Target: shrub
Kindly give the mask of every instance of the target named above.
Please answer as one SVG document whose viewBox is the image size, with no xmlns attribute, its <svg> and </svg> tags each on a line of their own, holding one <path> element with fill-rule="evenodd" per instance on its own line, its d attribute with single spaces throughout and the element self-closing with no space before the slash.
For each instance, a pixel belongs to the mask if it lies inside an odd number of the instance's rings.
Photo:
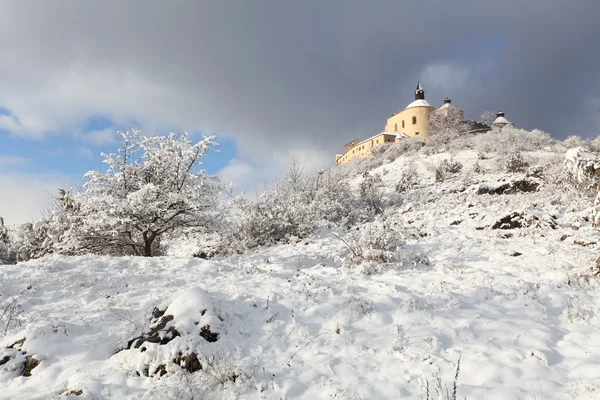
<svg viewBox="0 0 600 400">
<path fill-rule="evenodd" d="M 279 242 L 290 242 L 296 239 L 307 237 L 316 229 L 317 220 L 312 217 L 302 193 L 278 184 L 276 184 L 264 191 L 254 203 L 243 196 L 239 196 L 232 201 L 234 207 L 232 225 L 233 229 L 227 236 L 227 241 L 238 243 L 234 247 L 238 251 L 259 246 L 268 245 Z M 225 250 L 221 244 L 221 251 Z"/>
<path fill-rule="evenodd" d="M 461 163 L 452 159 L 445 159 L 435 166 L 434 171 L 435 182 L 441 182 L 445 180 L 447 176 L 451 174 L 455 174 L 461 171 L 463 167 L 462 163 Z"/>
<path fill-rule="evenodd" d="M 428 120 L 430 135 L 426 144 L 429 147 L 445 147 L 452 141 L 466 134 L 469 130 L 469 126 L 463 119 L 462 113 L 457 109 L 452 107 L 447 110 L 448 114 L 444 114 L 437 112 L 433 112 L 429 114 Z"/>
<path fill-rule="evenodd" d="M 373 222 L 365 224 L 359 229 L 353 230 L 343 238 L 340 238 L 346 245 L 350 251 L 345 260 L 345 265 L 356 265 L 365 262 L 390 263 L 399 260 L 399 255 L 398 250 L 404 243 L 403 236 L 389 218 L 381 217 L 377 217 Z"/>
<path fill-rule="evenodd" d="M 462 169 L 463 167 L 462 163 L 456 161 L 451 158 L 450 160 L 443 160 L 442 162 L 442 166 L 446 172 L 453 174 L 459 173 Z"/>
<path fill-rule="evenodd" d="M 586 147 L 587 144 L 586 141 L 579 136 L 573 135 L 569 135 L 563 142 L 563 143 L 567 149 L 569 149 L 581 147 Z"/>
<path fill-rule="evenodd" d="M 456 367 L 453 380 L 450 388 L 447 383 L 443 382 L 441 375 L 441 371 L 439 371 L 434 375 L 433 384 L 433 388 L 430 387 L 429 379 L 426 380 L 426 387 L 425 400 L 432 400 L 436 397 L 439 400 L 458 400 L 458 380 L 460 373 L 460 367 L 461 357 L 459 357 L 457 361 Z M 434 397 L 432 392 L 432 388 L 436 393 Z"/>
<path fill-rule="evenodd" d="M 400 177 L 398 181 L 395 186 L 395 191 L 399 193 L 405 192 L 407 191 L 418 183 L 418 179 L 417 174 L 415 169 L 411 167 L 406 167 L 400 172 Z"/>
<path fill-rule="evenodd" d="M 491 131 L 484 133 L 471 136 L 467 139 L 472 142 L 475 149 L 482 153 L 497 153 L 503 155 L 507 155 L 516 151 L 533 151 L 541 149 L 545 147 L 554 145 L 557 142 L 551 138 L 549 134 L 539 130 L 528 131 L 507 126 L 502 129 L 493 128 Z"/>
<path fill-rule="evenodd" d="M 241 252 L 250 248 L 278 243 L 288 243 L 310 236 L 319 228 L 353 224 L 359 217 L 356 210 L 360 210 L 357 199 L 349 192 L 347 180 L 340 178 L 335 171 L 321 171 L 313 175 L 304 176 L 294 162 L 287 174 L 278 182 L 270 186 L 253 202 L 242 195 L 231 200 L 231 210 L 223 236 L 218 248 L 219 253 Z"/>
<path fill-rule="evenodd" d="M 384 209 L 383 182 L 380 175 L 376 174 L 372 174 L 367 171 L 363 173 L 362 180 L 359 185 L 359 193 L 361 201 L 365 205 L 366 211 L 376 214 L 382 213 Z"/>
<path fill-rule="evenodd" d="M 384 159 L 390 162 L 394 161 L 399 157 L 403 155 L 407 155 L 417 153 L 425 144 L 423 141 L 417 138 L 410 137 L 401 138 L 397 143 L 390 144 L 382 155 Z"/>
<path fill-rule="evenodd" d="M 9 233 L 8 229 L 4 224 L 4 219 L 0 216 L 0 264 L 8 263 L 11 257 L 10 252 L 10 247 Z"/>
<path fill-rule="evenodd" d="M 510 173 L 514 173 L 523 172 L 529 167 L 529 164 L 525 161 L 520 152 L 516 151 L 509 155 L 506 159 L 505 164 L 505 170 Z"/>
<path fill-rule="evenodd" d="M 586 196 L 596 196 L 600 183 L 600 154 L 587 151 L 582 148 L 573 148 L 566 152 L 562 167 L 550 169 L 550 176 L 553 183 L 563 188 L 572 188 Z"/>
</svg>

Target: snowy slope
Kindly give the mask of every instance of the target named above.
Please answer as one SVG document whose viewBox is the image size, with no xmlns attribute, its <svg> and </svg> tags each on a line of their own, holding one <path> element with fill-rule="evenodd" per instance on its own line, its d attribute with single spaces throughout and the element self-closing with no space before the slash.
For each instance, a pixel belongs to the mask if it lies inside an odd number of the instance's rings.
<svg viewBox="0 0 600 400">
<path fill-rule="evenodd" d="M 477 152 L 463 151 L 453 158 L 463 163 L 463 172 L 436 183 L 431 167 L 450 154 L 407 156 L 376 168 L 390 193 L 408 165 L 419 174 L 419 184 L 403 194 L 400 207 L 389 212 L 403 238 L 402 263 L 347 265 L 348 247 L 340 239 L 346 232 L 327 230 L 299 243 L 258 249 L 239 256 L 210 260 L 175 258 L 50 257 L 0 269 L 0 329 L 0 399 L 196 399 L 200 398 L 231 399 L 370 399 L 425 398 L 429 384 L 430 398 L 438 398 L 435 386 L 448 385 L 450 396 L 459 358 L 458 399 L 600 399 L 600 317 L 600 284 L 589 270 L 597 257 L 598 234 L 589 221 L 590 199 L 572 198 L 542 183 L 536 192 L 509 194 L 486 194 L 481 192 L 527 177 L 523 174 L 494 173 L 491 160 L 477 160 Z M 495 223 L 514 212 L 521 228 L 493 229 Z M 28 356 L 39 362 L 26 377 L 21 375 Z M 491 172 L 484 174 L 469 173 L 476 162 Z M 537 153 L 530 156 L 538 159 L 553 158 L 555 154 Z"/>
</svg>

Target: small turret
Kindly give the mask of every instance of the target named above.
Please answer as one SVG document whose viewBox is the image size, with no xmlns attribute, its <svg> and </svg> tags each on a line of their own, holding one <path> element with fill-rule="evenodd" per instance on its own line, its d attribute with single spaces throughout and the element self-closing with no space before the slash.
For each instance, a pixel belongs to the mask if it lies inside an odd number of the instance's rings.
<svg viewBox="0 0 600 400">
<path fill-rule="evenodd" d="M 451 98 L 450 100 L 447 96 L 444 100 L 444 104 L 451 104 Z"/>
<path fill-rule="evenodd" d="M 424 100 L 425 98 L 425 93 L 420 83 L 420 81 L 419 80 L 415 91 L 415 100 Z"/>
<path fill-rule="evenodd" d="M 512 125 L 512 123 L 505 118 L 505 113 L 501 111 L 497 112 L 497 117 L 491 125 L 499 128 L 503 128 L 503 127 L 508 125 Z"/>
</svg>

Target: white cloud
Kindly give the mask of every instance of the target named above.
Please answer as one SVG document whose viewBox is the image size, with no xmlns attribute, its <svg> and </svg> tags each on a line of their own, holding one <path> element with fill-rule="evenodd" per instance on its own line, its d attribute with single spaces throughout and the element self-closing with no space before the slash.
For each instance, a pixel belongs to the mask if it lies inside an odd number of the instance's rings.
<svg viewBox="0 0 600 400">
<path fill-rule="evenodd" d="M 262 192 L 266 184 L 274 182 L 277 179 L 287 170 L 292 159 L 295 158 L 299 161 L 301 167 L 306 174 L 310 174 L 319 169 L 330 167 L 333 163 L 333 157 L 326 151 L 315 150 L 308 147 L 296 148 L 281 152 L 273 151 L 267 153 L 258 146 L 241 148 L 240 157 L 232 160 L 218 174 L 224 182 L 232 182 L 235 186 L 235 192 L 238 193 L 242 191 L 250 194 Z M 261 161 L 260 157 L 261 153 L 264 157 Z M 264 158 L 269 160 L 265 162 Z"/>
<path fill-rule="evenodd" d="M 249 164 L 245 162 L 241 161 L 237 159 L 231 159 L 228 165 L 221 169 L 218 173 L 223 182 L 229 183 L 229 182 L 233 183 L 239 188 L 243 182 L 250 182 L 254 177 L 255 173 L 255 169 Z"/>
<path fill-rule="evenodd" d="M 57 189 L 63 187 L 69 187 L 73 184 L 68 177 L 58 175 L 30 174 L 14 173 L 16 174 L 0 174 L 0 215 L 4 218 L 6 223 L 10 225 L 15 225 L 27 222 L 32 222 L 40 218 L 44 212 L 48 209 L 51 203 L 52 197 L 57 195 Z"/>
<path fill-rule="evenodd" d="M 120 125 L 128 125 L 134 120 L 143 121 L 144 125 L 155 128 L 178 120 L 182 127 L 187 124 L 192 125 L 190 116 L 178 113 L 183 107 L 164 107 L 163 104 L 178 104 L 185 100 L 185 95 L 181 93 L 175 94 L 173 88 L 151 83 L 132 71 L 106 70 L 101 67 L 90 67 L 75 63 L 68 71 L 30 93 L 24 93 L 13 86 L 11 82 L 2 82 L 0 99 L 2 106 L 10 110 L 11 115 L 0 115 L 0 128 L 24 138 L 40 139 L 53 132 L 81 131 L 90 116 L 102 112 L 110 116 L 111 120 Z M 84 140 L 97 144 L 113 143 L 112 131 L 107 129 L 78 135 Z"/>
<path fill-rule="evenodd" d="M 31 159 L 23 157 L 17 156 L 4 156 L 0 155 L 0 167 L 20 167 L 28 165 L 31 161 Z"/>
<path fill-rule="evenodd" d="M 102 130 L 97 130 L 80 134 L 79 136 L 82 141 L 98 146 L 117 144 L 119 139 L 116 136 L 116 130 L 112 128 L 107 128 Z"/>
<path fill-rule="evenodd" d="M 84 146 L 80 146 L 78 150 L 78 153 L 83 156 L 90 159 L 93 159 L 93 155 L 92 151 L 88 148 Z"/>
</svg>

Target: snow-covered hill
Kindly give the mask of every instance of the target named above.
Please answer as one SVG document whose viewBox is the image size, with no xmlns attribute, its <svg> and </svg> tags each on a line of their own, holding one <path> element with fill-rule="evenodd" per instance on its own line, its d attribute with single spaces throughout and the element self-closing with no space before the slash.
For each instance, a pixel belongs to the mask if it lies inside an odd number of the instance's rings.
<svg viewBox="0 0 600 400">
<path fill-rule="evenodd" d="M 403 156 L 370 172 L 380 175 L 388 194 L 398 196 L 397 207 L 387 210 L 390 232 L 401 237 L 401 248 L 390 262 L 350 262 L 355 244 L 347 240 L 349 233 L 340 228 L 323 230 L 309 239 L 249 251 L 243 254 L 206 260 L 181 257 L 49 257 L 0 268 L 0 399 L 290 399 L 348 399 L 453 398 L 454 383 L 458 399 L 600 399 L 600 283 L 591 271 L 597 257 L 598 232 L 590 225 L 591 201 L 551 184 L 535 169 L 507 174 L 496 167 L 500 157 L 485 158 L 473 150 L 425 156 L 421 153 Z M 559 164 L 564 155 L 542 150 L 523 156 L 542 165 Z M 435 170 L 444 159 L 461 162 L 463 168 L 436 180 Z M 351 182 L 357 189 L 361 181 L 360 175 Z"/>
</svg>

